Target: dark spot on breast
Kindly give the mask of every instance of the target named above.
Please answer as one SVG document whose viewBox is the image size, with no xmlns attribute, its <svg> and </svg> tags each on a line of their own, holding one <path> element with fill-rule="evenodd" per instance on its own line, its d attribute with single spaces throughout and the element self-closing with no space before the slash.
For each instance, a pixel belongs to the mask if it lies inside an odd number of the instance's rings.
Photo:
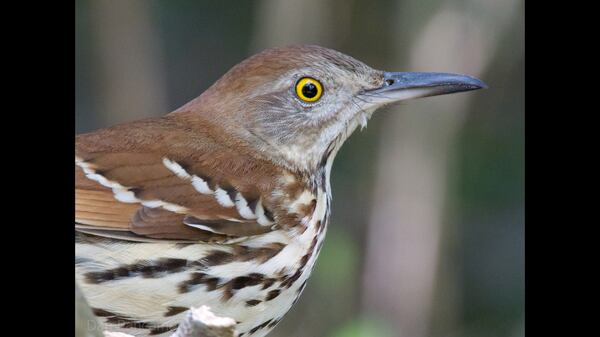
<svg viewBox="0 0 600 337">
<path fill-rule="evenodd" d="M 121 267 L 114 269 L 114 271 L 113 271 L 116 278 L 125 277 L 129 275 L 129 270 L 125 267 Z"/>
<path fill-rule="evenodd" d="M 299 210 L 300 214 L 303 215 L 312 215 L 316 209 L 317 201 L 316 199 L 312 199 L 310 203 L 308 204 L 302 205 Z"/>
<path fill-rule="evenodd" d="M 227 301 L 233 297 L 234 295 L 234 291 L 230 288 L 232 287 L 227 287 L 223 288 L 221 299 L 223 302 Z"/>
<path fill-rule="evenodd" d="M 293 275 L 285 278 L 281 284 L 282 287 L 290 288 L 295 282 L 302 274 L 302 269 L 298 269 Z"/>
<path fill-rule="evenodd" d="M 106 322 L 112 324 L 117 324 L 126 323 L 123 325 L 128 326 L 128 323 L 132 323 L 135 322 L 134 320 L 130 318 L 125 316 L 121 316 L 117 315 L 118 316 L 111 316 L 106 318 Z"/>
<path fill-rule="evenodd" d="M 260 283 L 264 277 L 264 275 L 262 274 L 252 274 L 245 276 L 237 277 L 231 280 L 231 288 L 237 290 L 237 289 L 241 289 L 245 287 L 252 286 L 256 285 Z"/>
<path fill-rule="evenodd" d="M 313 213 L 315 209 L 317 204 L 317 200 L 316 199 L 312 199 L 310 205 L 309 215 Z"/>
<path fill-rule="evenodd" d="M 276 279 L 269 278 L 264 280 L 263 285 L 261 289 L 264 290 L 270 287 L 274 284 L 275 280 Z"/>
<path fill-rule="evenodd" d="M 99 284 L 105 282 L 110 281 L 115 279 L 115 276 L 111 269 L 106 271 L 100 272 L 89 272 L 84 274 L 84 278 L 86 283 L 95 284 Z"/>
<path fill-rule="evenodd" d="M 167 312 L 165 312 L 164 316 L 167 317 L 173 316 L 186 311 L 189 309 L 186 307 L 174 306 L 170 306 L 168 307 L 167 308 Z"/>
<path fill-rule="evenodd" d="M 177 325 L 169 327 L 156 327 L 151 329 L 149 333 L 149 335 L 156 335 L 170 331 L 174 330 L 179 326 Z"/>
<path fill-rule="evenodd" d="M 164 274 L 182 272 L 188 264 L 188 261 L 184 259 L 168 258 L 160 258 L 160 259 L 148 261 L 141 261 L 134 264 L 124 265 L 115 268 L 97 272 L 89 272 L 84 274 L 85 280 L 88 283 L 97 284 L 110 281 L 131 277 L 141 276 L 145 278 L 154 278 L 163 276 Z"/>
<path fill-rule="evenodd" d="M 186 293 L 192 290 L 194 286 L 204 284 L 207 291 L 212 291 L 216 289 L 219 285 L 220 279 L 216 277 L 211 277 L 207 274 L 198 272 L 190 273 L 190 278 L 178 284 L 178 289 L 179 293 Z"/>
<path fill-rule="evenodd" d="M 150 324 L 146 322 L 138 321 L 131 321 L 120 326 L 123 328 L 131 328 L 142 329 L 146 329 L 150 327 Z"/>
<path fill-rule="evenodd" d="M 280 295 L 280 289 L 270 290 L 266 297 L 266 301 L 269 301 L 275 298 Z"/>
<path fill-rule="evenodd" d="M 201 259 L 201 263 L 207 266 L 213 266 L 220 265 L 232 262 L 234 259 L 234 255 L 230 253 L 224 251 L 218 250 L 214 250 L 208 253 L 208 255 Z"/>
<path fill-rule="evenodd" d="M 244 262 L 253 260 L 257 260 L 259 263 L 263 263 L 267 261 L 277 255 L 286 245 L 279 243 L 272 243 L 262 247 L 250 247 L 239 245 L 234 247 L 234 260 Z"/>
<path fill-rule="evenodd" d="M 306 265 L 312 254 L 312 251 L 310 251 L 310 252 L 306 254 L 301 258 L 300 263 L 300 269 L 304 269 L 304 268 Z"/>
<path fill-rule="evenodd" d="M 322 225 L 322 221 L 320 220 L 318 220 L 316 224 L 316 228 L 319 233 Z"/>
<path fill-rule="evenodd" d="M 140 321 L 127 316 L 108 311 L 108 310 L 97 308 L 92 308 L 93 313 L 97 316 L 104 318 L 107 323 L 114 324 L 122 324 L 121 327 L 124 328 L 138 328 L 142 329 L 146 328 L 151 325 L 146 322 Z"/>
<path fill-rule="evenodd" d="M 222 300 L 226 301 L 232 298 L 237 290 L 247 287 L 261 284 L 265 278 L 263 274 L 256 273 L 252 273 L 247 275 L 234 278 L 229 281 L 223 285 L 223 289 Z"/>
<path fill-rule="evenodd" d="M 216 277 L 212 278 L 209 278 L 204 281 L 207 290 L 210 291 L 216 290 L 219 284 L 220 279 Z"/>
<path fill-rule="evenodd" d="M 186 266 L 188 261 L 184 259 L 172 258 L 163 258 L 165 259 L 160 259 L 155 263 L 151 264 L 143 274 L 144 277 L 155 277 L 159 275 L 156 275 L 165 272 L 172 273 L 180 271 Z"/>
<path fill-rule="evenodd" d="M 104 309 L 96 308 L 92 308 L 92 312 L 97 316 L 100 317 L 115 316 L 116 314 L 112 312 L 108 311 Z"/>
<path fill-rule="evenodd" d="M 229 252 L 221 250 L 213 250 L 208 253 L 208 255 L 201 259 L 190 264 L 193 267 L 204 267 L 222 265 L 238 261 L 243 262 L 255 260 L 259 263 L 264 263 L 278 254 L 286 245 L 279 243 L 272 243 L 262 247 L 249 247 L 241 245 L 236 245 L 232 246 L 234 252 Z"/>
<path fill-rule="evenodd" d="M 246 302 L 246 306 L 251 307 L 255 306 L 262 302 L 261 300 L 249 300 L 247 301 Z"/>
</svg>

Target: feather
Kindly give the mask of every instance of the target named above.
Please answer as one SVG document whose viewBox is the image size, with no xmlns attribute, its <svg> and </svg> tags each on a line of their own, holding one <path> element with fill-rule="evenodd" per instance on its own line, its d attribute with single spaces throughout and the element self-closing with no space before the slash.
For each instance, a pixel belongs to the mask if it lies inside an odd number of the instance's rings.
<svg viewBox="0 0 600 337">
<path fill-rule="evenodd" d="M 77 136 L 76 141 L 76 230 L 98 235 L 114 230 L 121 232 L 127 230 L 136 238 L 140 237 L 169 240 L 187 240 L 213 242 L 235 237 L 263 234 L 271 230 L 271 221 L 266 220 L 265 214 L 272 214 L 274 202 L 271 197 L 274 179 L 277 169 L 271 164 L 216 144 L 210 137 L 203 138 L 196 132 L 193 137 L 178 125 L 173 125 L 162 122 L 159 126 L 151 121 L 138 122 L 138 127 L 115 127 Z M 187 148 L 171 148 L 168 143 L 159 141 L 166 134 L 178 139 L 177 143 L 202 145 L 205 151 L 191 146 Z"/>
</svg>

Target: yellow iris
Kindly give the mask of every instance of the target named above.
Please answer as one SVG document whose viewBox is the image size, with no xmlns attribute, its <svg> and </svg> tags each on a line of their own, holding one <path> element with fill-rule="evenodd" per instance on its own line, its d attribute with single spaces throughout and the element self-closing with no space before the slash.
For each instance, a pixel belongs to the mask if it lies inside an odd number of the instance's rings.
<svg viewBox="0 0 600 337">
<path fill-rule="evenodd" d="M 314 102 L 320 99 L 323 92 L 323 88 L 320 82 L 313 78 L 308 77 L 304 77 L 299 80 L 296 85 L 296 93 L 298 97 L 304 101 L 309 102 Z"/>
</svg>

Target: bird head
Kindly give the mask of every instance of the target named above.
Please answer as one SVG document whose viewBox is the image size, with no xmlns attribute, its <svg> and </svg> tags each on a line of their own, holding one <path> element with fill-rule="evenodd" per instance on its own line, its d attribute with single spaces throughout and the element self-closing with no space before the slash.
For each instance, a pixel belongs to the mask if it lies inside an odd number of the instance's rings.
<svg viewBox="0 0 600 337">
<path fill-rule="evenodd" d="M 302 45 L 267 50 L 253 56 L 235 66 L 198 98 L 173 113 L 190 114 L 222 129 L 222 134 L 235 136 L 263 157 L 297 172 L 314 172 L 331 161 L 343 143 L 359 125 L 364 126 L 377 108 L 393 103 L 413 98 L 446 94 L 485 88 L 485 84 L 479 80 L 465 75 L 442 73 L 387 72 L 375 69 L 349 56 L 334 50 L 312 45 Z"/>
</svg>

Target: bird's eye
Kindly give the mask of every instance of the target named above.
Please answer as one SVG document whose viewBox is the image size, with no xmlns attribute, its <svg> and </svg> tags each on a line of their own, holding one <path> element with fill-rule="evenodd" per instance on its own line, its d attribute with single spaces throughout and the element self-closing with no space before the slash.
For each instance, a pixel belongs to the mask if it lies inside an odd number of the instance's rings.
<svg viewBox="0 0 600 337">
<path fill-rule="evenodd" d="M 295 86 L 297 97 L 306 102 L 314 102 L 320 99 L 323 92 L 323 88 L 320 82 L 313 78 L 305 77 L 300 79 Z"/>
</svg>

